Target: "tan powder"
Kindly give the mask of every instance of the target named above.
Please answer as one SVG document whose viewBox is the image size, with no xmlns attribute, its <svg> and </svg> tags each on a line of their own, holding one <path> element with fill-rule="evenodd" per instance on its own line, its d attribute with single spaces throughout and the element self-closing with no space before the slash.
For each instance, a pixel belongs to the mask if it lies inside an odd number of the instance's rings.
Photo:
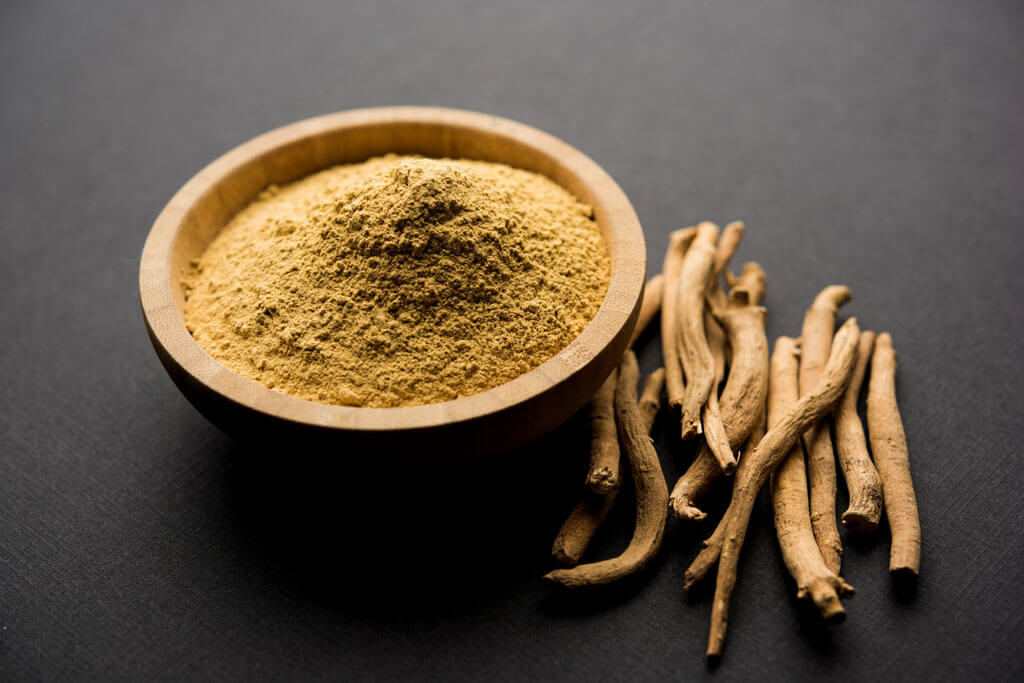
<svg viewBox="0 0 1024 683">
<path fill-rule="evenodd" d="M 582 332 L 603 301 L 610 275 L 610 259 L 590 208 L 547 178 L 500 164 L 391 155 L 320 172 L 282 188 L 271 187 L 232 220 L 185 276 L 185 322 L 196 341 L 217 360 L 239 374 L 279 391 L 308 400 L 351 406 L 390 407 L 433 403 L 470 395 L 502 384 L 548 360 Z"/>
</svg>

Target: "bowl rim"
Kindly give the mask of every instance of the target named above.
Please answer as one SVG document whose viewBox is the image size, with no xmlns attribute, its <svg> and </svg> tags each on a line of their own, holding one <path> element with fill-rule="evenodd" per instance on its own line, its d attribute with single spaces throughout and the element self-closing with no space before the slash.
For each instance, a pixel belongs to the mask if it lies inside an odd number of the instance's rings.
<svg viewBox="0 0 1024 683">
<path fill-rule="evenodd" d="M 178 190 L 157 217 L 145 241 L 140 261 L 139 294 L 147 329 L 162 358 L 219 395 L 250 410 L 298 424 L 335 430 L 368 432 L 429 429 L 484 417 L 538 397 L 582 370 L 621 335 L 637 309 L 643 290 L 646 267 L 646 251 L 640 221 L 622 189 L 595 161 L 567 143 L 532 126 L 489 114 L 437 107 L 402 106 L 355 109 L 318 116 L 279 127 L 240 144 L 209 163 Z M 435 404 L 382 408 L 343 406 L 310 401 L 276 391 L 232 371 L 206 352 L 187 330 L 174 299 L 173 288 L 180 287 L 180 273 L 175 275 L 172 260 L 175 240 L 190 216 L 190 209 L 204 195 L 257 159 L 265 160 L 295 144 L 347 128 L 387 124 L 455 127 L 507 139 L 530 148 L 572 174 L 598 198 L 608 228 L 602 230 L 611 256 L 611 275 L 606 295 L 592 321 L 563 349 L 539 366 L 503 384 L 475 394 Z"/>
</svg>

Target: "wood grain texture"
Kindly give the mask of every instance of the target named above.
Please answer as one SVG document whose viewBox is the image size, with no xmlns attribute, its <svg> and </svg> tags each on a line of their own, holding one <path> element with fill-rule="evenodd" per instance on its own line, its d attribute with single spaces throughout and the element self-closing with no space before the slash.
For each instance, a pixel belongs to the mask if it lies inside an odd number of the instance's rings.
<svg viewBox="0 0 1024 683">
<path fill-rule="evenodd" d="M 142 254 L 138 287 L 148 332 L 159 357 L 179 388 L 209 419 L 231 433 L 267 438 L 283 437 L 326 438 L 348 447 L 422 456 L 476 455 L 511 448 L 555 427 L 577 410 L 593 393 L 621 357 L 635 325 L 644 284 L 646 255 L 641 226 L 629 201 L 611 177 L 581 152 L 537 129 L 502 118 L 459 110 L 418 107 L 392 107 L 348 111 L 302 121 L 266 133 L 233 149 L 202 170 L 173 197 L 153 225 Z M 197 258 L 227 222 L 269 184 L 287 183 L 336 164 L 356 162 L 390 152 L 499 162 L 545 175 L 591 205 L 612 257 L 612 270 L 608 293 L 596 316 L 579 337 L 542 365 L 510 382 L 481 393 L 438 404 L 395 408 L 356 408 L 315 403 L 282 394 L 233 373 L 202 350 L 184 327 L 181 275 L 191 260 Z"/>
</svg>

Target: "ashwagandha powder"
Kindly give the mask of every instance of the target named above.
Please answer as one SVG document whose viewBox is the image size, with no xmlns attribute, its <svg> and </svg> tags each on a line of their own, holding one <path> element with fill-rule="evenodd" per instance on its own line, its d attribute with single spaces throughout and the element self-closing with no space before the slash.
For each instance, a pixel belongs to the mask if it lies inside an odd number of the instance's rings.
<svg viewBox="0 0 1024 683">
<path fill-rule="evenodd" d="M 598 310 L 610 280 L 610 256 L 589 208 L 564 189 L 540 175 L 494 163 L 391 155 L 323 171 L 283 187 L 271 186 L 227 225 L 184 277 L 186 327 L 200 345 L 223 365 L 268 387 L 304 399 L 340 405 L 386 407 L 434 403 L 469 395 L 500 385 L 546 361 L 579 335 Z"/>
</svg>

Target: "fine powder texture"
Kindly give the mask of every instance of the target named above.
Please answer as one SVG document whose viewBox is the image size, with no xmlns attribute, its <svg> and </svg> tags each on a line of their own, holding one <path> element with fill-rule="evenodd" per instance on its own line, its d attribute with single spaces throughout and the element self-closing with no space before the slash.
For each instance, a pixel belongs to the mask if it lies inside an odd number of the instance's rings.
<svg viewBox="0 0 1024 683">
<path fill-rule="evenodd" d="M 231 370 L 281 392 L 309 400 L 349 406 L 390 407 L 435 403 L 469 395 L 500 385 L 548 360 L 578 336 L 596 313 L 607 291 L 611 261 L 591 209 L 548 178 L 500 164 L 391 155 L 323 171 L 281 188 L 271 186 L 227 225 L 185 276 L 185 320 L 190 333 L 205 350 Z"/>
</svg>

